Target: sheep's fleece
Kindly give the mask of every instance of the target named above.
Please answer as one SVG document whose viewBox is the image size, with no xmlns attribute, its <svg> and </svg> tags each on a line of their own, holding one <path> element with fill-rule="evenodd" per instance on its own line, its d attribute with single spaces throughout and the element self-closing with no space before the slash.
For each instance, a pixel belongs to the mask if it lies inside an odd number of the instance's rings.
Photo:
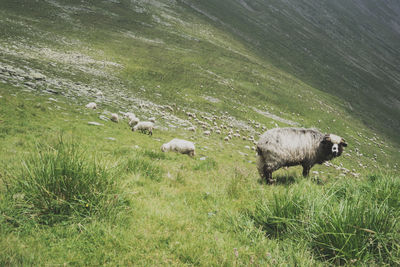
<svg viewBox="0 0 400 267">
<path fill-rule="evenodd" d="M 143 133 L 148 132 L 149 135 L 152 135 L 152 133 L 154 125 L 152 122 L 145 121 L 141 121 L 132 128 L 132 131 L 136 131 L 138 130 L 142 132 Z"/>
<path fill-rule="evenodd" d="M 293 128 L 276 128 L 266 131 L 260 138 L 257 144 L 258 163 L 257 164 L 258 170 L 262 178 L 266 179 L 268 183 L 272 181 L 272 172 L 282 167 L 286 167 L 298 165 L 303 165 L 303 175 L 308 176 L 311 167 L 316 164 L 321 164 L 326 161 L 330 160 L 341 155 L 343 151 L 343 147 L 348 146 L 342 137 L 332 134 L 324 134 L 315 129 Z"/>
<path fill-rule="evenodd" d="M 194 156 L 195 154 L 195 146 L 192 142 L 180 139 L 174 138 L 176 139 L 172 139 L 170 142 L 166 143 L 161 146 L 161 150 L 164 152 L 169 151 L 174 151 L 183 154 L 187 154 L 191 156 Z"/>
</svg>

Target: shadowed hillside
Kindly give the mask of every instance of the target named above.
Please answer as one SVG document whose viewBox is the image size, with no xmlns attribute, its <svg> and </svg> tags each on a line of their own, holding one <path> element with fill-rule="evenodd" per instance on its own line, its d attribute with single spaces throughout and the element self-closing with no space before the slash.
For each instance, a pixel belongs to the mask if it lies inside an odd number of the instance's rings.
<svg viewBox="0 0 400 267">
<path fill-rule="evenodd" d="M 400 128 L 400 100 L 399 96 L 400 80 L 399 68 L 400 64 L 400 5 L 398 1 L 327 1 L 252 1 L 240 0 L 218 1 L 196 1 L 184 0 L 185 4 L 220 27 L 229 31 L 241 40 L 260 56 L 278 68 L 287 72 L 317 89 L 339 97 L 347 106 L 348 112 L 354 112 L 364 120 L 367 125 L 371 126 L 378 122 L 378 129 L 382 128 L 399 140 L 398 132 Z"/>
</svg>

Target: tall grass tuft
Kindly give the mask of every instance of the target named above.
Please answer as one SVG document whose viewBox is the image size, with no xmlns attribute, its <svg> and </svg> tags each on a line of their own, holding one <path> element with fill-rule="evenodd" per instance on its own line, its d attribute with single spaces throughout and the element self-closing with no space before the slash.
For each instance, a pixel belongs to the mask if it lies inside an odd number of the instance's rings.
<svg viewBox="0 0 400 267">
<path fill-rule="evenodd" d="M 287 190 L 285 194 L 274 194 L 272 198 L 268 203 L 264 200 L 259 200 L 256 204 L 254 212 L 250 213 L 250 217 L 254 220 L 255 224 L 263 230 L 269 236 L 276 238 L 280 237 L 288 232 L 292 232 L 301 225 L 301 220 L 307 208 L 306 198 L 299 192 L 299 193 Z"/>
<path fill-rule="evenodd" d="M 334 264 L 347 264 L 351 263 L 379 265 L 383 264 L 400 265 L 400 228 L 399 224 L 400 216 L 399 206 L 400 202 L 399 194 L 400 182 L 393 177 L 380 175 L 369 178 L 363 181 L 342 181 L 326 186 L 323 190 L 316 187 L 312 190 L 304 187 L 304 183 L 292 188 L 276 191 L 270 198 L 259 200 L 255 205 L 254 210 L 247 212 L 248 218 L 252 219 L 256 227 L 263 230 L 267 236 L 275 238 L 286 238 L 303 242 L 319 259 L 328 261 Z"/>
<path fill-rule="evenodd" d="M 310 244 L 313 250 L 319 254 L 319 256 L 335 263 L 343 263 L 368 259 L 378 259 L 382 262 L 390 262 L 391 255 L 395 248 L 394 239 L 399 236 L 396 232 L 396 220 L 390 212 L 387 203 L 378 203 L 370 199 L 360 195 L 357 199 L 343 200 L 338 203 L 331 203 L 325 209 L 318 212 L 311 222 L 306 234 L 310 239 Z"/>
<path fill-rule="evenodd" d="M 84 218 L 97 213 L 104 213 L 105 206 L 111 208 L 107 200 L 112 195 L 116 193 L 116 186 L 111 171 L 91 158 L 89 158 L 79 144 L 60 138 L 54 146 L 38 144 L 34 153 L 22 161 L 20 168 L 10 170 L 5 179 L 7 189 L 6 193 L 9 204 L 8 208 L 9 218 L 15 222 L 30 220 L 49 225 L 75 217 Z"/>
</svg>

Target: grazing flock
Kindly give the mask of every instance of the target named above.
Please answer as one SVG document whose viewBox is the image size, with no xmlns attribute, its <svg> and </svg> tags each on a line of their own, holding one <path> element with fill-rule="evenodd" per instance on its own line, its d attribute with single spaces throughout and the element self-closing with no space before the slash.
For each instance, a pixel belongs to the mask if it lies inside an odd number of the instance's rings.
<svg viewBox="0 0 400 267">
<path fill-rule="evenodd" d="M 303 176 L 308 176 L 311 168 L 316 164 L 321 164 L 334 158 L 338 157 L 343 153 L 343 149 L 347 144 L 344 139 L 339 136 L 332 134 L 324 134 L 315 129 L 310 129 L 289 127 L 287 128 L 275 128 L 267 131 L 261 135 L 257 143 L 252 135 L 249 140 L 256 144 L 257 158 L 257 168 L 260 175 L 263 180 L 268 183 L 273 183 L 272 173 L 282 167 L 287 167 L 301 165 L 303 168 Z M 191 156 L 195 156 L 195 143 L 181 139 L 175 138 L 161 146 L 161 151 L 166 152 L 171 151 Z M 152 136 L 154 127 L 155 120 L 154 116 L 146 121 L 140 121 L 131 111 L 123 114 L 128 120 L 132 131 L 137 131 Z M 223 139 L 226 141 L 230 140 L 232 136 L 241 138 L 239 132 L 233 133 L 232 131 Z M 119 116 L 115 113 L 111 113 L 109 120 L 119 123 Z M 84 106 L 89 109 L 97 109 L 96 103 L 92 102 Z M 186 129 L 193 132 L 197 129 L 193 126 Z M 206 130 L 203 135 L 209 136 L 212 131 Z M 222 133 L 218 128 L 215 132 L 220 135 Z M 196 118 L 196 114 L 190 114 L 194 118 Z M 242 140 L 248 140 L 244 135 Z"/>
</svg>

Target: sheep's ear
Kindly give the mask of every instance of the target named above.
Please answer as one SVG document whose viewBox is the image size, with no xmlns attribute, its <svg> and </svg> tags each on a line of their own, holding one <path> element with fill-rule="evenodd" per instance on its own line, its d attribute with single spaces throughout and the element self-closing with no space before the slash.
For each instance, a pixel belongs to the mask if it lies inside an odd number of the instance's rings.
<svg viewBox="0 0 400 267">
<path fill-rule="evenodd" d="M 341 142 L 340 144 L 344 147 L 347 147 L 347 143 L 346 142 L 342 137 Z"/>
<path fill-rule="evenodd" d="M 322 142 L 322 143 L 326 143 L 331 142 L 331 138 L 329 134 L 326 134 L 323 139 Z"/>
</svg>

